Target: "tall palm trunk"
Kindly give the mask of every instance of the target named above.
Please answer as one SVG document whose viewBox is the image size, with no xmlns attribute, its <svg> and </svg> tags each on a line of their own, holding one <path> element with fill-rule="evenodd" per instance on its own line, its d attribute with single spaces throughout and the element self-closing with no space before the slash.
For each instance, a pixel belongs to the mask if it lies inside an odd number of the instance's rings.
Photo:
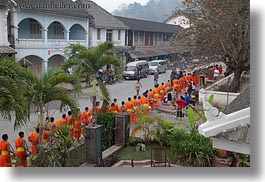
<svg viewBox="0 0 265 182">
<path fill-rule="evenodd" d="M 97 117 L 96 119 L 97 115 L 97 111 L 96 100 L 96 96 L 93 96 L 93 102 L 92 100 L 93 104 L 92 102 L 93 106 L 93 115 L 92 119 L 93 117 L 92 122 L 93 126 L 95 126 L 97 123 Z"/>
</svg>

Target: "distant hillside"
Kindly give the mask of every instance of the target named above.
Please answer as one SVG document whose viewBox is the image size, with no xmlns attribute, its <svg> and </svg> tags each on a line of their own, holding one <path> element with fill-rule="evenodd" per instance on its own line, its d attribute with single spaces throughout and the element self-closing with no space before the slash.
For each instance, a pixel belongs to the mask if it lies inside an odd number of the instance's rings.
<svg viewBox="0 0 265 182">
<path fill-rule="evenodd" d="M 181 0 L 150 0 L 146 5 L 142 6 L 141 4 L 136 2 L 132 4 L 126 5 L 128 4 L 122 4 L 119 9 L 114 11 L 112 14 L 114 15 L 127 17 L 132 18 L 141 19 L 159 22 L 163 22 L 169 17 L 173 14 L 174 10 L 178 7 L 180 7 L 180 4 Z"/>
</svg>

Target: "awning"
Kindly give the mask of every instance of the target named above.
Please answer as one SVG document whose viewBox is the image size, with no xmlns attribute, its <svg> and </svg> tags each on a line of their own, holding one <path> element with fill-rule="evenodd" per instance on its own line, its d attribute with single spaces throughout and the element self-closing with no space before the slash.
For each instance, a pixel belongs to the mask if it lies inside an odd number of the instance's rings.
<svg viewBox="0 0 265 182">
<path fill-rule="evenodd" d="M 174 47 L 150 47 L 146 48 L 144 47 L 142 48 L 137 48 L 136 50 L 132 50 L 130 53 L 130 55 L 133 59 L 140 58 L 152 57 L 157 56 L 161 56 L 165 55 L 174 54 L 178 52 Z"/>
<path fill-rule="evenodd" d="M 16 54 L 17 52 L 12 48 L 8 46 L 0 46 L 0 54 Z"/>
</svg>

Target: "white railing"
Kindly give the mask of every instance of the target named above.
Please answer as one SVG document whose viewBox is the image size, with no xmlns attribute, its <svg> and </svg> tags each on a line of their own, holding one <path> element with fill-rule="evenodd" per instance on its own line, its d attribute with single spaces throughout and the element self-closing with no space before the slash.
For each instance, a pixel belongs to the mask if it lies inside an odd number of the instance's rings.
<svg viewBox="0 0 265 182">
<path fill-rule="evenodd" d="M 77 44 L 78 43 L 79 44 L 87 47 L 89 45 L 85 45 L 87 44 L 87 41 L 85 40 L 69 40 L 69 43 L 72 44 Z"/>
<path fill-rule="evenodd" d="M 44 46 L 45 42 L 44 43 L 44 39 L 17 39 L 16 42 L 16 47 L 19 48 L 24 48 L 37 47 Z"/>
<path fill-rule="evenodd" d="M 43 39 L 17 39 L 16 42 L 16 48 L 47 48 L 56 47 L 65 47 L 69 45 L 71 43 L 73 44 L 78 43 L 84 46 L 88 46 L 86 42 L 86 40 L 71 40 L 67 41 L 66 39 L 48 39 L 47 41 L 47 45 L 45 45 L 45 40 Z"/>
<path fill-rule="evenodd" d="M 50 46 L 48 47 L 52 46 L 52 47 L 56 46 L 63 47 L 68 45 L 69 44 L 66 39 L 48 39 L 47 44 L 47 46 Z"/>
</svg>

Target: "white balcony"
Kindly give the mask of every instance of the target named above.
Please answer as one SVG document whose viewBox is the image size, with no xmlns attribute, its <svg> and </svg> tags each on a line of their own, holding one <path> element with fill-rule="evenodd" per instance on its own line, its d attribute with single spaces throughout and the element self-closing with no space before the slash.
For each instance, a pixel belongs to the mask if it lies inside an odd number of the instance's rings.
<svg viewBox="0 0 265 182">
<path fill-rule="evenodd" d="M 87 47 L 88 46 L 86 42 L 86 40 L 70 40 L 68 41 L 64 39 L 48 39 L 47 41 L 47 45 L 45 45 L 45 40 L 43 39 L 20 39 L 16 40 L 16 48 L 63 48 L 69 45 L 70 44 L 74 44 L 78 43 L 82 45 Z"/>
<path fill-rule="evenodd" d="M 15 46 L 17 47 L 15 48 L 33 48 L 44 47 L 45 43 L 44 44 L 44 39 L 17 39 L 16 42 Z"/>
</svg>

